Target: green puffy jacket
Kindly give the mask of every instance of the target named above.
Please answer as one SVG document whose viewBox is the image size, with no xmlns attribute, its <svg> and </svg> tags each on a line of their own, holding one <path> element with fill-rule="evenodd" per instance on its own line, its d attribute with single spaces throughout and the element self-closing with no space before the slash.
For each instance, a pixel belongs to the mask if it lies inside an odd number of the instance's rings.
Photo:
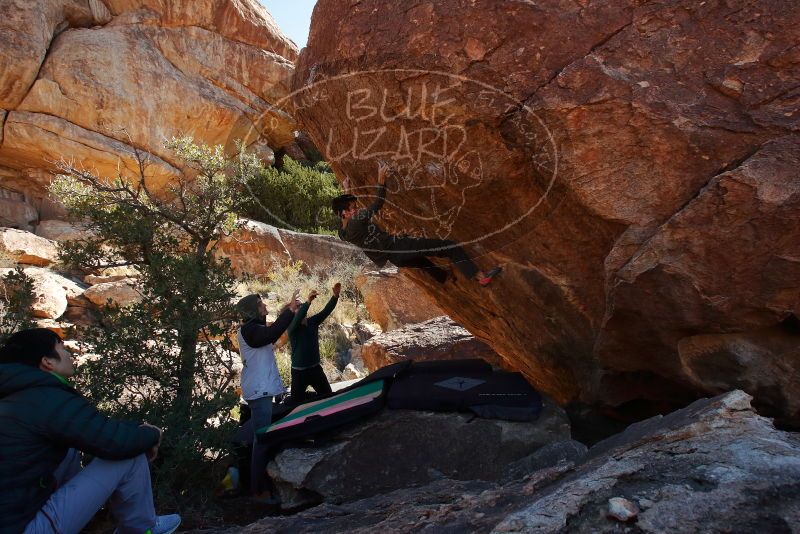
<svg viewBox="0 0 800 534">
<path fill-rule="evenodd" d="M 0 533 L 21 533 L 56 488 L 53 473 L 71 447 L 103 459 L 118 460 L 132 458 L 152 448 L 159 440 L 158 432 L 153 428 L 141 427 L 136 423 L 112 420 L 102 414 L 73 388 L 54 375 L 34 367 L 18 364 L 0 364 Z"/>
</svg>

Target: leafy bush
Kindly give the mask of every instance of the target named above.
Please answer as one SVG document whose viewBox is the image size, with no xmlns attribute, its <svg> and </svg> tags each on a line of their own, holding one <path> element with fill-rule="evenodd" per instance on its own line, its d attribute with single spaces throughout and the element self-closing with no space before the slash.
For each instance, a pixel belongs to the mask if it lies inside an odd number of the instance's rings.
<svg viewBox="0 0 800 534">
<path fill-rule="evenodd" d="M 0 346 L 4 345 L 7 339 L 14 333 L 20 330 L 34 327 L 32 308 L 35 298 L 33 291 L 33 280 L 23 272 L 21 266 L 0 277 Z"/>
<path fill-rule="evenodd" d="M 267 168 L 247 181 L 246 205 L 241 215 L 280 227 L 308 233 L 333 233 L 338 227 L 338 221 L 330 208 L 331 199 L 340 194 L 341 190 L 329 166 L 324 162 L 317 163 L 312 166 L 305 165 L 285 155 L 282 168 Z"/>
<path fill-rule="evenodd" d="M 65 204 L 69 215 L 86 221 L 93 237 L 63 245 L 60 259 L 67 265 L 89 271 L 111 266 L 132 265 L 141 273 L 139 281 L 142 302 L 120 309 L 109 305 L 101 310 L 101 323 L 83 334 L 94 357 L 79 368 L 78 384 L 89 397 L 116 416 L 144 420 L 166 429 L 159 462 L 153 469 L 154 486 L 161 506 L 206 510 L 205 500 L 213 491 L 218 476 L 211 467 L 227 453 L 226 441 L 234 425 L 230 411 L 236 403 L 237 357 L 229 341 L 234 322 L 235 280 L 228 260 L 217 260 L 213 250 L 220 239 L 236 230 L 244 184 L 263 170 L 256 158 L 244 152 L 229 160 L 220 148 L 194 144 L 190 138 L 173 139 L 168 145 L 193 171 L 193 177 L 175 176 L 155 193 L 148 177 L 146 159 L 136 151 L 141 170 L 136 180 L 102 178 L 66 163 L 62 167 L 63 175 L 53 182 L 50 192 Z"/>
</svg>

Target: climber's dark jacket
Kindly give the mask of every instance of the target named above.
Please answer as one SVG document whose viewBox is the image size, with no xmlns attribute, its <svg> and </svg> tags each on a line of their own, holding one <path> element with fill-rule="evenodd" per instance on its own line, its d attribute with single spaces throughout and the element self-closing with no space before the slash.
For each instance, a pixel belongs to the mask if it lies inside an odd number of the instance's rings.
<svg viewBox="0 0 800 534">
<path fill-rule="evenodd" d="M 340 228 L 338 234 L 340 238 L 361 248 L 370 259 L 379 266 L 383 266 L 388 261 L 388 255 L 382 251 L 391 249 L 393 239 L 391 235 L 386 232 L 370 219 L 380 210 L 384 203 L 386 194 L 386 186 L 380 184 L 376 200 L 368 207 L 357 212 L 351 218 L 345 228 Z"/>
<path fill-rule="evenodd" d="M 248 320 L 242 323 L 241 327 L 241 333 L 244 340 L 250 347 L 257 348 L 272 344 L 279 340 L 288 327 L 294 317 L 294 313 L 287 308 L 281 313 L 271 325 L 266 325 L 266 317 L 263 316 Z"/>
<path fill-rule="evenodd" d="M 306 369 L 320 364 L 319 336 L 318 331 L 321 324 L 335 308 L 338 302 L 338 297 L 333 295 L 323 309 L 318 313 L 310 317 L 306 317 L 310 303 L 306 302 L 301 305 L 288 328 L 288 333 L 291 346 L 291 362 L 294 369 Z M 303 319 L 307 321 L 303 325 Z"/>
<path fill-rule="evenodd" d="M 103 459 L 116 460 L 132 458 L 147 451 L 157 444 L 160 435 L 157 430 L 134 423 L 112 420 L 102 414 L 61 377 L 24 364 L 0 364 L 0 534 L 22 532 L 56 488 L 53 473 L 64 458 L 68 449 L 73 448 Z"/>
</svg>

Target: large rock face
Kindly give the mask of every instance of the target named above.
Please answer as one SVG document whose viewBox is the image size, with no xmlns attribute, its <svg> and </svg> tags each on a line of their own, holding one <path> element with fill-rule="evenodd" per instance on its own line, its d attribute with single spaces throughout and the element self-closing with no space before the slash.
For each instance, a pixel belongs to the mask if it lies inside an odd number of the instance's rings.
<svg viewBox="0 0 800 534">
<path fill-rule="evenodd" d="M 0 57 L 6 67 L 0 75 L 0 122 L 0 164 L 14 173 L 2 182 L 41 195 L 54 163 L 66 157 L 108 176 L 135 173 L 134 146 L 148 155 L 152 164 L 147 176 L 156 181 L 178 172 L 176 158 L 163 147 L 165 139 L 187 133 L 206 143 L 233 146 L 234 137 L 247 137 L 247 141 L 279 147 L 293 142 L 294 121 L 272 105 L 286 95 L 298 48 L 279 31 L 267 11 L 255 0 L 188 0 L 179 2 L 151 0 L 14 0 L 0 4 Z"/>
<path fill-rule="evenodd" d="M 591 448 L 586 458 L 571 458 L 552 467 L 530 471 L 517 480 L 500 484 L 478 481 L 439 480 L 423 486 L 395 491 L 340 505 L 324 504 L 294 516 L 266 518 L 247 527 L 228 531 L 249 533 L 378 532 L 512 532 L 516 533 L 723 532 L 794 532 L 800 521 L 800 491 L 796 480 L 800 473 L 800 444 L 796 435 L 776 430 L 768 420 L 753 413 L 747 394 L 737 391 L 712 399 L 705 399 L 666 417 L 658 417 L 632 426 L 625 432 Z M 608 516 L 611 503 L 622 497 L 639 512 L 625 523 Z"/>
<path fill-rule="evenodd" d="M 16 228 L 29 231 L 33 230 L 33 223 L 39 218 L 39 214 L 36 208 L 26 201 L 25 195 L 16 191 L 0 187 L 0 226 Z M 2 129 L 0 126 L 0 145 L 2 142 Z M 0 112 L 0 124 L 2 124 L 2 118 L 3 112 Z M 0 171 L 0 180 L 1 182 L 4 174 Z"/>
<path fill-rule="evenodd" d="M 641 397 L 679 402 L 722 388 L 745 387 L 762 402 L 765 389 L 737 379 L 764 364 L 768 350 L 734 351 L 722 340 L 704 354 L 703 367 L 733 366 L 733 370 L 712 378 L 687 368 L 691 337 L 756 333 L 774 327 L 800 341 L 791 316 L 800 314 L 800 147 L 798 103 L 800 4 L 769 0 L 749 2 L 569 1 L 446 0 L 413 4 L 338 0 L 320 0 L 315 8 L 310 39 L 298 62 L 293 102 L 295 116 L 355 194 L 373 196 L 377 161 L 390 162 L 388 203 L 382 223 L 393 231 L 457 240 L 483 268 L 503 263 L 505 271 L 488 290 L 462 280 L 444 291 L 422 275 L 416 279 L 448 314 L 514 364 L 539 388 L 563 402 L 578 399 L 618 404 Z M 772 398 L 794 396 L 786 380 L 776 380 Z M 800 360 L 784 357 L 785 372 L 797 376 Z M 790 403 L 783 402 L 778 412 L 792 418 Z"/>
</svg>

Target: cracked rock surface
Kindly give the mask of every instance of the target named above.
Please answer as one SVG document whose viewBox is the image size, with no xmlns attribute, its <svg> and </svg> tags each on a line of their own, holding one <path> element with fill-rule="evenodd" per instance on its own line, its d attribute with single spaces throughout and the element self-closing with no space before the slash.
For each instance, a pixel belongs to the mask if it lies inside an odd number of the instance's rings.
<svg viewBox="0 0 800 534">
<path fill-rule="evenodd" d="M 797 435 L 776 430 L 770 420 L 757 415 L 750 406 L 751 397 L 740 390 L 702 400 L 669 415 L 646 420 L 591 448 L 585 457 L 541 468 L 506 484 L 478 481 L 439 480 L 419 487 L 403 489 L 340 505 L 323 504 L 294 516 L 267 518 L 241 529 L 227 531 L 252 533 L 313 532 L 493 532 L 545 533 L 696 532 L 794 532 L 800 521 L 800 442 Z M 638 508 L 638 515 L 625 524 L 607 516 L 609 499 L 625 499 Z"/>
<path fill-rule="evenodd" d="M 329 443 L 303 448 L 289 448 L 278 453 L 268 467 L 270 475 L 281 496 L 281 508 L 292 509 L 309 504 L 346 502 L 402 488 L 424 485 L 441 478 L 456 480 L 500 480 L 528 466 L 543 462 L 548 466 L 559 462 L 552 460 L 574 451 L 576 442 L 571 442 L 569 424 L 565 411 L 546 399 L 542 413 L 535 422 L 518 422 L 477 418 L 469 414 L 384 409 L 380 414 L 359 423 L 335 436 Z M 382 455 L 386 462 L 377 461 Z"/>
<path fill-rule="evenodd" d="M 413 275 L 447 314 L 524 372 L 534 385 L 562 403 L 577 399 L 614 405 L 640 400 L 677 407 L 701 396 L 743 387 L 768 413 L 798 422 L 796 398 L 800 361 L 786 345 L 800 346 L 796 317 L 800 311 L 800 149 L 798 104 L 800 4 L 775 0 L 745 2 L 689 1 L 447 0 L 402 2 L 319 0 L 314 13 L 309 43 L 300 56 L 294 78 L 293 114 L 353 192 L 368 201 L 374 196 L 378 161 L 391 163 L 382 223 L 393 232 L 455 240 L 485 269 L 501 263 L 506 268 L 487 291 L 461 278 L 443 287 L 423 274 Z M 730 335 L 742 335 L 746 343 L 732 342 Z"/>
</svg>

